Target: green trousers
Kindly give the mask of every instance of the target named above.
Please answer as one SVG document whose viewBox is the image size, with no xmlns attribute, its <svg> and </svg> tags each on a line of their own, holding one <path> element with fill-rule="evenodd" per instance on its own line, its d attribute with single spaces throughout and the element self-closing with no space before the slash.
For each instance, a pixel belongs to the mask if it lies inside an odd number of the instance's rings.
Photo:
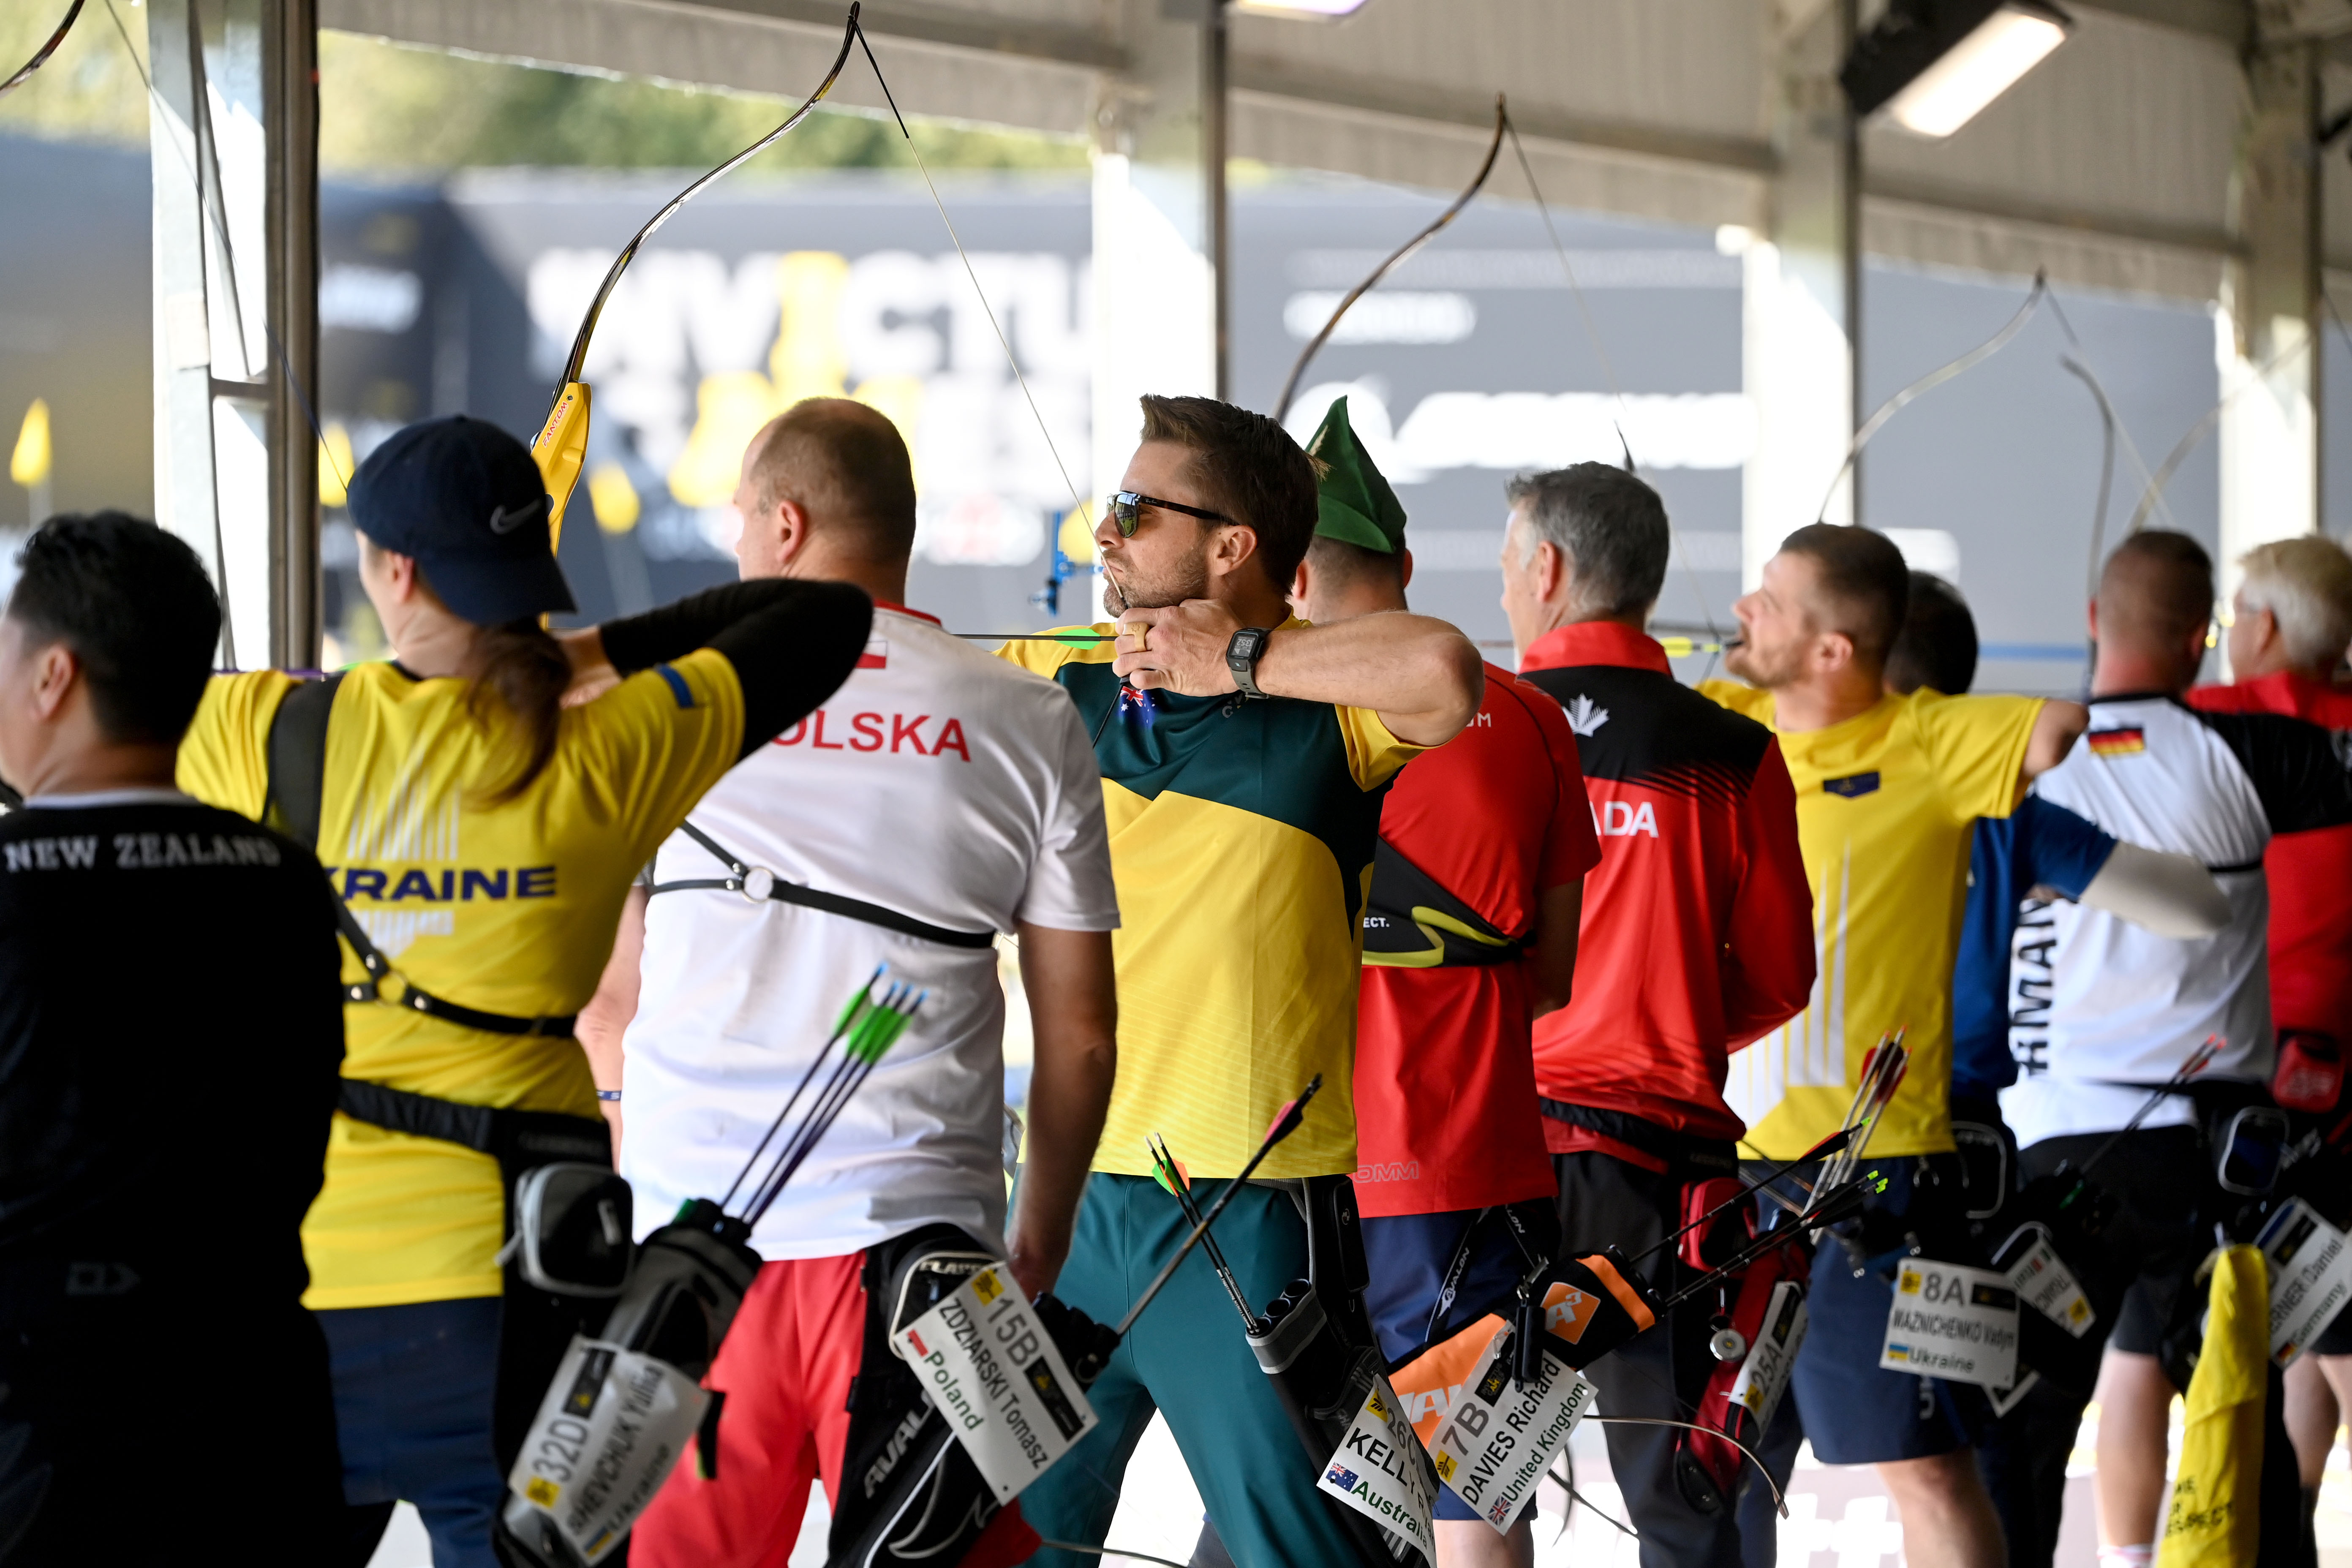
<svg viewBox="0 0 2352 1568">
<path fill-rule="evenodd" d="M 1238 1314 L 1202 1248 L 1196 1248 L 1128 1335 L 1088 1396 L 1101 1424 L 1020 1497 L 1024 1516 L 1045 1539 L 1104 1545 L 1129 1460 L 1156 1408 L 1163 1413 L 1216 1529 L 1238 1568 L 1346 1568 L 1360 1560 L 1335 1521 L 1339 1506 L 1315 1489 L 1320 1467 L 1301 1443 L 1248 1345 Z M 1175 1199 L 1146 1177 L 1094 1173 L 1079 1210 L 1072 1250 L 1054 1294 L 1100 1321 L 1114 1324 L 1180 1245 L 1188 1229 Z M 1237 1196 L 1213 1230 L 1255 1310 L 1307 1268 L 1306 1227 L 1293 1201 L 1280 1190 L 1252 1187 Z M 1041 1568 L 1096 1568 L 1098 1559 L 1047 1550 L 1030 1560 Z M 1197 1185 L 1204 1204 L 1213 1200 L 1223 1184 L 1204 1179 Z"/>
</svg>

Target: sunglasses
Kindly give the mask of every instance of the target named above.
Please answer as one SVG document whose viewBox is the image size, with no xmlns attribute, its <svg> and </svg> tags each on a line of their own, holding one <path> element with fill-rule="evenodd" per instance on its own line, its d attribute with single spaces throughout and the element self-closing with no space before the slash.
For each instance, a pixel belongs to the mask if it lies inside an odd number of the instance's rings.
<svg viewBox="0 0 2352 1568">
<path fill-rule="evenodd" d="M 1234 521 L 1223 514 L 1124 489 L 1106 498 L 1106 511 L 1122 538 L 1132 538 L 1139 527 L 1143 508 L 1158 508 L 1210 521 L 1229 522 Z"/>
</svg>

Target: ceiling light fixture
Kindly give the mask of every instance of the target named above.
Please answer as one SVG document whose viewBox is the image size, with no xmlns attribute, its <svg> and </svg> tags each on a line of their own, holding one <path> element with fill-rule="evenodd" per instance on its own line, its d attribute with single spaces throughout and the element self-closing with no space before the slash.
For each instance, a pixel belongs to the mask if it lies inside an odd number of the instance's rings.
<svg viewBox="0 0 2352 1568">
<path fill-rule="evenodd" d="M 1235 0 L 1234 9 L 1246 13 L 1299 19 L 1337 19 L 1350 16 L 1367 4 L 1369 0 Z"/>
<path fill-rule="evenodd" d="M 2047 0 L 1895 0 L 1881 21 L 1856 44 L 1840 76 L 1856 115 L 1867 116 L 1884 108 L 1890 121 L 1916 134 L 1941 139 L 1958 130 L 2064 42 L 2073 19 Z"/>
</svg>

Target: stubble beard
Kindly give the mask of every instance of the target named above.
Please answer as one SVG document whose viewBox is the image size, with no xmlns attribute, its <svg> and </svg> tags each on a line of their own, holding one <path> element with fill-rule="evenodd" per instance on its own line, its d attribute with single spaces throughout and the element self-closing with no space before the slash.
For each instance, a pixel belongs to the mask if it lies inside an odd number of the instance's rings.
<svg viewBox="0 0 2352 1568">
<path fill-rule="evenodd" d="M 1725 653 L 1726 671 L 1764 689 L 1777 689 L 1792 682 L 1796 676 L 1795 659 L 1784 651 L 1765 650 L 1750 640 Z"/>
<path fill-rule="evenodd" d="M 1106 596 L 1116 595 L 1130 609 L 1161 609 L 1209 596 L 1204 548 L 1187 557 L 1175 570 L 1160 575 L 1144 575 L 1131 572 L 1123 579 L 1110 578 L 1106 589 Z"/>
</svg>

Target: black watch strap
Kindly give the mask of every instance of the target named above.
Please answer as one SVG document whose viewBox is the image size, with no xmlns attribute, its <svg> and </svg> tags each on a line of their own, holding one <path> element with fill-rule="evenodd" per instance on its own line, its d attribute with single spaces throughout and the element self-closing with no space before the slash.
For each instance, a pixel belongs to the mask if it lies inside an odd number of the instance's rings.
<svg viewBox="0 0 2352 1568">
<path fill-rule="evenodd" d="M 1229 642 L 1226 653 L 1226 662 L 1239 692 L 1246 699 L 1264 699 L 1266 695 L 1257 685 L 1255 677 L 1256 667 L 1271 633 L 1265 628 L 1244 627 L 1235 632 Z"/>
</svg>

